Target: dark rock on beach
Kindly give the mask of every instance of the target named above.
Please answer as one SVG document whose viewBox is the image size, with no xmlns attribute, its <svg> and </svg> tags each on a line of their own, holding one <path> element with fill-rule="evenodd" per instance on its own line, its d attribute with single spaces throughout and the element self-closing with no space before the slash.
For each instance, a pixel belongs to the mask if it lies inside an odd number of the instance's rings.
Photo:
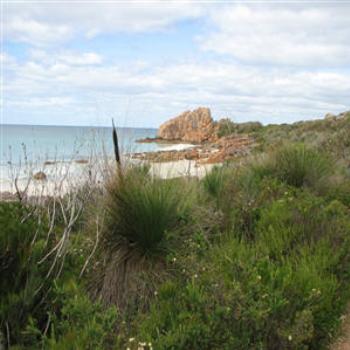
<svg viewBox="0 0 350 350">
<path fill-rule="evenodd" d="M 40 171 L 38 172 L 33 175 L 33 179 L 39 181 L 46 181 L 47 179 L 47 175 L 42 171 Z"/>
</svg>

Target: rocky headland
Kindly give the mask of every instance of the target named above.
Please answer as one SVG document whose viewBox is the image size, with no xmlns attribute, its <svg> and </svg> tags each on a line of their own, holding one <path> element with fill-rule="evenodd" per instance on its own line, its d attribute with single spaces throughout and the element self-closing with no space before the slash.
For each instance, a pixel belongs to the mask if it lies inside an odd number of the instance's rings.
<svg viewBox="0 0 350 350">
<path fill-rule="evenodd" d="M 199 164 L 208 164 L 221 163 L 227 160 L 248 155 L 254 145 L 254 139 L 248 135 L 240 134 L 238 135 L 220 136 L 219 129 L 225 119 L 216 122 L 212 119 L 210 108 L 201 107 L 192 111 L 186 111 L 178 116 L 167 121 L 160 126 L 156 138 L 148 138 L 137 141 L 148 143 L 153 142 L 169 144 L 188 143 L 194 146 L 183 150 L 172 150 L 152 152 L 135 153 L 130 156 L 135 159 L 146 160 L 154 162 L 164 162 L 184 160 L 192 160 Z"/>
</svg>

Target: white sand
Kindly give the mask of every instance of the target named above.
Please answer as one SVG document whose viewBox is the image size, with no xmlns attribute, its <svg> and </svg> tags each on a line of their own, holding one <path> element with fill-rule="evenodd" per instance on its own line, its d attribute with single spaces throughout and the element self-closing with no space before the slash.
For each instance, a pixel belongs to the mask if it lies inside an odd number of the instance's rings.
<svg viewBox="0 0 350 350">
<path fill-rule="evenodd" d="M 201 178 L 207 174 L 212 168 L 215 164 L 197 165 L 195 161 L 187 160 L 180 160 L 176 161 L 157 163 L 151 163 L 151 174 L 158 176 L 164 179 L 171 178 L 181 177 L 186 176 L 197 177 Z"/>
<path fill-rule="evenodd" d="M 99 164 L 93 167 L 88 164 L 66 163 L 47 165 L 39 169 L 35 169 L 32 174 L 38 171 L 43 171 L 47 176 L 47 180 L 41 181 L 31 179 L 28 184 L 28 180 L 31 176 L 26 173 L 19 174 L 17 184 L 20 191 L 24 191 L 28 185 L 27 192 L 28 196 L 44 196 L 61 195 L 66 193 L 72 189 L 81 187 L 86 183 L 93 185 L 97 185 L 104 182 L 104 176 L 109 170 L 106 169 L 106 164 L 103 165 Z M 150 171 L 152 175 L 166 179 L 187 176 L 203 178 L 212 168 L 214 164 L 200 165 L 196 165 L 196 161 L 186 160 L 167 162 L 157 163 L 150 163 Z M 0 177 L 0 200 L 2 192 L 16 193 L 16 189 L 12 180 L 8 176 L 4 177 Z M 110 169 L 115 165 L 112 159 L 109 165 Z"/>
<path fill-rule="evenodd" d="M 198 146 L 191 144 L 175 144 L 171 145 L 165 146 L 158 145 L 159 148 L 158 151 L 181 151 L 186 149 L 198 147 Z"/>
</svg>

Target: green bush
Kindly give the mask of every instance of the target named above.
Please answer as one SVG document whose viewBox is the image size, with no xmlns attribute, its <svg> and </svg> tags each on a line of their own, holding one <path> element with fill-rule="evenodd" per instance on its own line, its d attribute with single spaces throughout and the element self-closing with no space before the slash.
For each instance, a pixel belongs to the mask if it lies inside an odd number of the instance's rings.
<svg viewBox="0 0 350 350">
<path fill-rule="evenodd" d="M 164 240 L 166 231 L 174 227 L 178 219 L 181 202 L 178 190 L 174 183 L 156 178 L 149 177 L 136 168 L 127 171 L 125 174 L 116 177 L 114 181 L 108 186 L 108 201 L 106 207 L 108 217 L 105 232 L 105 240 L 106 246 L 111 252 L 121 244 L 126 244 L 134 250 L 138 250 L 142 254 L 151 254 L 160 249 Z"/>
<path fill-rule="evenodd" d="M 262 124 L 259 122 L 233 123 L 230 119 L 223 119 L 218 122 L 218 136 L 221 137 L 227 136 L 233 134 L 247 134 L 256 132 L 263 128 Z"/>
<path fill-rule="evenodd" d="M 45 267 L 39 266 L 37 263 L 42 256 L 45 245 L 42 239 L 42 228 L 33 214 L 29 209 L 18 203 L 12 203 L 0 202 L 0 272 L 1 276 L 0 283 L 0 321 L 1 331 L 4 335 L 9 333 L 10 343 L 15 343 L 21 339 L 21 330 L 27 322 L 29 317 L 32 313 L 40 319 L 43 315 L 37 308 L 42 296 L 42 289 L 44 289 L 45 283 L 44 275 L 46 271 Z"/>
<path fill-rule="evenodd" d="M 221 167 L 214 167 L 211 171 L 206 174 L 202 181 L 204 188 L 208 194 L 214 197 L 217 197 L 221 195 L 224 188 L 223 173 L 223 171 Z"/>
<path fill-rule="evenodd" d="M 257 221 L 256 230 L 257 234 L 254 241 L 239 240 L 231 236 L 218 245 L 210 247 L 204 255 L 197 255 L 191 245 L 182 249 L 187 254 L 182 254 L 177 263 L 177 274 L 160 287 L 155 301 L 151 305 L 150 312 L 139 316 L 132 336 L 141 342 L 151 342 L 154 349 L 316 349 L 325 348 L 329 340 L 329 335 L 337 329 L 340 317 L 349 295 L 349 275 L 347 271 L 350 255 L 350 219 L 348 209 L 338 201 L 327 203 L 310 194 L 299 192 L 288 193 L 264 206 Z"/>
<path fill-rule="evenodd" d="M 47 226 L 45 217 L 38 218 L 35 213 L 40 208 L 34 208 L 14 202 L 12 203 L 0 202 L 0 328 L 0 332 L 3 336 L 2 343 L 10 342 L 11 347 L 16 345 L 20 348 L 30 348 L 37 349 L 47 334 L 55 333 L 54 339 L 61 337 L 66 332 L 64 328 L 65 304 L 69 304 L 70 309 L 76 301 L 77 294 L 87 304 L 80 309 L 87 311 L 88 300 L 83 289 L 77 290 L 74 296 L 66 291 L 67 295 L 56 293 L 66 278 L 70 279 L 77 277 L 85 260 L 82 256 L 84 248 L 81 238 L 77 233 L 69 243 L 68 252 L 66 256 L 63 272 L 59 278 L 47 275 L 52 263 L 51 257 L 39 265 L 39 261 L 55 246 L 55 234 L 59 233 L 59 227 L 55 227 L 52 238 L 47 241 Z M 90 331 L 97 331 L 97 327 L 93 326 Z M 74 322 L 69 326 L 74 328 Z M 85 327 L 92 326 L 91 322 Z M 78 332 L 78 328 L 71 332 Z"/>
<path fill-rule="evenodd" d="M 146 175 L 137 168 L 131 168 L 119 174 L 108 187 L 108 197 L 106 203 L 106 224 L 104 225 L 100 251 L 101 258 L 104 262 L 102 274 L 101 288 L 98 293 L 107 305 L 114 304 L 123 309 L 137 305 L 142 307 L 146 304 L 152 289 L 152 281 L 146 281 L 141 277 L 148 274 L 157 278 L 155 271 L 161 272 L 164 260 L 163 256 L 168 249 L 167 233 L 178 224 L 183 216 L 184 203 L 183 199 L 185 188 L 181 187 L 179 182 L 163 180 Z"/>
<path fill-rule="evenodd" d="M 112 308 L 104 309 L 101 304 L 92 302 L 81 289 L 73 281 L 69 281 L 61 286 L 54 285 L 52 293 L 52 311 L 49 312 L 50 327 L 47 334 L 42 335 L 33 321 L 28 325 L 24 333 L 28 337 L 40 334 L 42 338 L 41 341 L 43 348 L 60 350 L 61 349 L 98 349 L 102 350 L 113 349 L 118 337 L 112 335 L 116 328 L 117 316 L 116 308 Z"/>
<path fill-rule="evenodd" d="M 298 187 L 308 187 L 320 190 L 324 190 L 327 187 L 330 176 L 334 170 L 332 162 L 329 157 L 319 151 L 308 147 L 303 144 L 281 146 L 277 151 L 273 152 L 270 156 L 261 163 L 253 166 L 253 170 L 262 177 L 265 176 L 272 176 L 286 183 L 291 186 Z"/>
</svg>

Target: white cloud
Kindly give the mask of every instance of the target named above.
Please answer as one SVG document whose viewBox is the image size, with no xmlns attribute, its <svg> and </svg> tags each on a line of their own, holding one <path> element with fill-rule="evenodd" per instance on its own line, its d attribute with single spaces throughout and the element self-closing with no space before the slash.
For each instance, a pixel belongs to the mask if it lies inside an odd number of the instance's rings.
<svg viewBox="0 0 350 350">
<path fill-rule="evenodd" d="M 77 52 L 62 50 L 53 54 L 49 54 L 49 53 L 43 50 L 39 50 L 35 49 L 30 51 L 31 58 L 44 64 L 49 65 L 83 65 L 95 65 L 102 64 L 103 60 L 102 56 L 94 52 Z"/>
<path fill-rule="evenodd" d="M 336 4 L 325 6 L 309 3 L 305 5 L 297 3 L 284 5 L 278 4 L 271 6 L 267 4 L 239 5 L 225 6 L 212 13 L 211 19 L 217 30 L 209 34 L 206 38 L 202 37 L 200 41 L 203 49 L 214 51 L 221 54 L 228 54 L 241 61 L 251 63 L 259 63 L 280 64 L 301 66 L 348 65 L 350 58 L 350 3 Z"/>
<path fill-rule="evenodd" d="M 194 1 L 160 1 L 147 2 L 134 1 L 113 3 L 72 2 L 68 5 L 56 2 L 7 4 L 5 16 L 5 39 L 29 43 L 31 47 L 26 54 L 13 57 L 3 53 L 1 57 L 4 68 L 4 108 L 12 117 L 17 112 L 47 116 L 58 114 L 66 117 L 68 122 L 73 120 L 88 122 L 88 113 L 94 121 L 93 111 L 108 116 L 125 111 L 142 125 L 156 126 L 162 121 L 187 109 L 203 105 L 211 107 L 216 118 L 227 116 L 242 120 L 259 119 L 264 122 L 289 121 L 320 116 L 328 112 L 336 113 L 350 108 L 350 72 L 347 66 L 350 61 L 350 5 L 334 6 L 274 3 L 274 4 L 199 4 Z M 129 32 L 130 33 L 169 29 L 176 22 L 200 17 L 202 36 L 196 42 L 203 50 L 199 53 L 194 45 L 190 58 L 180 55 L 156 64 L 152 62 L 159 53 L 154 51 L 153 58 L 143 52 L 137 52 L 134 59 L 121 64 L 116 54 L 103 57 L 91 49 L 80 52 L 73 41 L 66 46 L 66 41 L 72 39 L 93 38 L 103 33 Z"/>
<path fill-rule="evenodd" d="M 68 4 L 55 1 L 42 3 L 38 2 L 26 3 L 7 3 L 4 19 L 6 36 L 10 39 L 28 43 L 38 46 L 53 44 L 69 39 L 74 35 L 81 34 L 88 38 L 92 38 L 101 33 L 132 32 L 139 32 L 161 30 L 178 21 L 189 18 L 195 18 L 203 14 L 203 7 L 194 1 L 184 0 L 179 2 L 174 0 L 167 1 L 161 0 L 156 0 L 145 2 L 134 0 L 115 2 L 77 2 L 73 0 Z"/>
<path fill-rule="evenodd" d="M 40 107 L 40 112 L 54 110 L 53 107 L 66 109 L 67 115 L 77 109 L 91 112 L 96 105 L 106 116 L 127 110 L 139 120 L 144 120 L 145 124 L 156 126 L 162 121 L 186 109 L 202 105 L 211 107 L 216 118 L 228 116 L 241 121 L 245 120 L 258 119 L 264 122 L 289 121 L 320 116 L 328 112 L 338 112 L 349 109 L 350 93 L 350 73 L 329 71 L 312 71 L 300 70 L 295 72 L 276 69 L 264 69 L 214 61 L 203 64 L 194 64 L 190 62 L 179 64 L 170 64 L 145 70 L 143 65 L 135 66 L 131 62 L 127 65 L 113 64 L 106 66 L 96 66 L 76 65 L 72 63 L 43 63 L 39 60 L 13 66 L 13 78 L 5 84 L 5 96 L 9 108 L 24 109 L 34 112 Z"/>
<path fill-rule="evenodd" d="M 56 96 L 52 96 L 50 97 L 38 97 L 26 98 L 22 100 L 15 100 L 10 102 L 10 107 L 14 107 L 23 109 L 30 108 L 43 108 L 50 107 L 48 108 L 55 107 L 53 108 L 66 107 L 72 105 L 77 102 L 73 99 L 74 98 L 61 96 L 55 97 Z"/>
<path fill-rule="evenodd" d="M 5 23 L 4 30 L 5 28 L 5 38 L 11 37 L 10 38 L 16 41 L 28 43 L 35 46 L 45 46 L 49 44 L 56 44 L 67 40 L 71 37 L 72 33 L 72 29 L 66 25 L 50 25 L 49 23 L 41 22 L 31 19 L 26 19 L 16 16 Z"/>
</svg>

